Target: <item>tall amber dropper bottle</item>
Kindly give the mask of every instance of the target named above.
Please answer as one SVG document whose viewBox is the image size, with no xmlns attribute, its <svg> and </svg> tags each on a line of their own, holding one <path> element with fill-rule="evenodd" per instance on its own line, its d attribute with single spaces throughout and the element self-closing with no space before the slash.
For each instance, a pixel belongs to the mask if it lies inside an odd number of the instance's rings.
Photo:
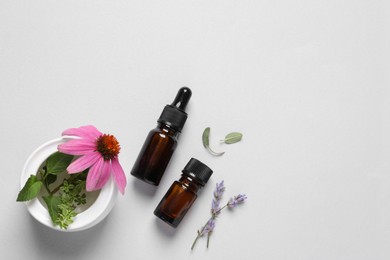
<svg viewBox="0 0 390 260">
<path fill-rule="evenodd" d="M 192 93 L 190 89 L 186 87 L 179 88 L 179 90 L 172 104 L 170 105 L 166 105 L 159 118 L 157 127 L 150 131 L 131 171 L 132 175 L 150 184 L 158 186 L 168 164 L 174 151 L 177 146 L 177 139 L 187 119 L 187 115 L 185 109 L 191 97 Z"/>
</svg>

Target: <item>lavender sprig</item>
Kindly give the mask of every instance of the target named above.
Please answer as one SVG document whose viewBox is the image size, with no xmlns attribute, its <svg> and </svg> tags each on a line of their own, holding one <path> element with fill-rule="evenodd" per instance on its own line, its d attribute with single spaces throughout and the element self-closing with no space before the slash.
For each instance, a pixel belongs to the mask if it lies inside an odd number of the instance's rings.
<svg viewBox="0 0 390 260">
<path fill-rule="evenodd" d="M 211 212 L 212 216 L 206 225 L 206 229 L 208 229 L 207 236 L 207 249 L 209 245 L 210 236 L 215 226 L 215 220 L 219 214 L 221 209 L 220 204 L 223 194 L 225 191 L 224 181 L 222 180 L 221 182 L 216 184 L 216 186 L 215 190 L 213 194 L 214 196 L 212 201 Z M 208 225 L 212 224 L 212 226 L 208 227 Z"/>
<path fill-rule="evenodd" d="M 216 184 L 216 186 L 215 190 L 213 194 L 214 196 L 212 202 L 211 213 L 213 216 L 217 216 L 219 213 L 221 208 L 220 207 L 220 202 L 222 198 L 223 194 L 225 190 L 224 181 L 220 181 L 222 182 Z"/>
<path fill-rule="evenodd" d="M 227 207 L 231 209 L 244 202 L 248 197 L 244 194 L 240 194 L 229 199 L 229 201 L 222 207 L 220 207 L 220 203 L 222 198 L 222 196 L 225 190 L 224 181 L 220 181 L 222 182 L 216 184 L 215 190 L 213 194 L 213 198 L 211 208 L 211 217 L 201 229 L 197 231 L 197 236 L 194 241 L 191 248 L 192 251 L 198 239 L 207 233 L 208 238 L 207 239 L 207 249 L 209 246 L 210 236 L 214 229 L 215 228 L 216 220 L 222 210 Z"/>
<path fill-rule="evenodd" d="M 211 232 L 212 232 L 215 226 L 215 220 L 214 218 L 210 218 L 202 230 L 200 236 L 204 236 L 202 235 L 207 234 Z"/>
<path fill-rule="evenodd" d="M 233 208 L 237 206 L 239 204 L 243 203 L 247 198 L 248 197 L 244 194 L 240 194 L 236 196 L 233 196 L 235 197 L 229 199 L 229 203 L 228 201 L 227 205 L 229 208 Z"/>
</svg>

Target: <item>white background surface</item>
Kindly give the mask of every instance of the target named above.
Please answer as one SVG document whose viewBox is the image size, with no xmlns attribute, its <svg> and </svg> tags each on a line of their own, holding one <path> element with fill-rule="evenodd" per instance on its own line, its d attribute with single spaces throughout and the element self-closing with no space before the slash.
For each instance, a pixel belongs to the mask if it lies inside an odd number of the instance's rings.
<svg viewBox="0 0 390 260">
<path fill-rule="evenodd" d="M 388 1 L 261 1 L 202 0 L 192 1 L 30 1 L 0 0 L 0 61 L 1 171 L 0 194 L 3 200 L 0 218 L 0 249 L 3 259 L 352 259 L 390 259 L 390 184 L 389 7 Z M 120 197 L 108 218 L 97 226 L 85 232 L 67 234 L 55 232 L 41 225 L 31 218 L 23 204 L 15 202 L 22 167 L 29 154 L 44 142 L 58 137 L 64 129 L 93 123 L 103 132 L 114 134 L 122 145 L 120 159 L 129 179 L 126 194 Z M 149 130 L 153 128 L 165 104 L 170 103 L 181 86 L 188 86 L 194 91 L 188 110 L 189 118 L 181 136 L 179 145 L 158 189 L 139 182 L 129 172 Z M 178 229 L 173 230 L 153 216 L 153 210 L 172 182 L 177 178 L 190 157 L 196 157 L 214 169 L 215 173 Z M 209 217 L 209 209 L 215 182 L 224 179 L 227 187 L 225 199 L 242 191 L 248 195 L 248 202 L 232 212 L 224 212 L 219 219 L 208 250 L 205 239 L 201 239 L 192 253 L 189 249 L 198 229 Z M 215 150 L 225 150 L 226 154 L 218 159 L 209 155 L 201 145 L 201 134 L 206 125 L 212 128 L 212 144 Z M 244 132 L 243 142 L 233 145 L 219 145 L 218 140 L 231 130 Z"/>
</svg>

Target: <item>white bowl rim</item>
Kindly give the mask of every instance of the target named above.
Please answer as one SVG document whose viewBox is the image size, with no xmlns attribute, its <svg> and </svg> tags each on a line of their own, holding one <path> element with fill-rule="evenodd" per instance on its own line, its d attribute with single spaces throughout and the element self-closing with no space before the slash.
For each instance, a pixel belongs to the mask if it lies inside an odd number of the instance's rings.
<svg viewBox="0 0 390 260">
<path fill-rule="evenodd" d="M 84 230 L 97 224 L 106 217 L 113 207 L 117 199 L 118 191 L 112 177 L 111 177 L 105 186 L 101 190 L 95 202 L 87 209 L 76 216 L 73 223 L 66 229 L 62 229 L 57 226 L 54 226 L 51 219 L 48 211 L 37 198 L 27 202 L 26 205 L 29 212 L 35 219 L 44 225 L 56 230 L 66 232 L 70 232 Z M 51 140 L 38 147 L 28 158 L 24 165 L 21 176 L 21 189 L 31 174 L 36 174 L 39 167 L 50 155 L 57 151 L 57 146 L 60 144 L 73 139 L 77 139 L 77 137 L 71 136 L 63 136 L 63 137 Z"/>
</svg>

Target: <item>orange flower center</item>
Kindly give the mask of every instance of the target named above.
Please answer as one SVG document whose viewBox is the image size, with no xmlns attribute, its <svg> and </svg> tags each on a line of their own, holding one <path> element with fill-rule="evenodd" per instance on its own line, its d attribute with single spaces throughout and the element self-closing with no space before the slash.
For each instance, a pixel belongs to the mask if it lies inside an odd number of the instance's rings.
<svg viewBox="0 0 390 260">
<path fill-rule="evenodd" d="M 113 159 L 119 154 L 120 148 L 119 142 L 117 140 L 113 135 L 104 134 L 98 138 L 97 141 L 97 151 L 102 155 L 105 160 L 109 160 Z"/>
</svg>

